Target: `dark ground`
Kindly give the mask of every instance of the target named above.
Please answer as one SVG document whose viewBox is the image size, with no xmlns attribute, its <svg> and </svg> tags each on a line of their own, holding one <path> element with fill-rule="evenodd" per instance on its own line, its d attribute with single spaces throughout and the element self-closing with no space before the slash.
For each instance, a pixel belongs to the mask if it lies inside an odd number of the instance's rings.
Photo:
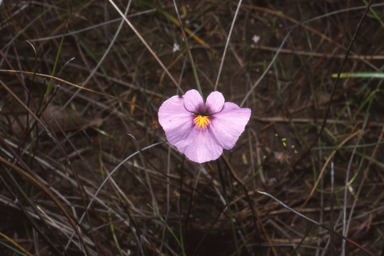
<svg viewBox="0 0 384 256">
<path fill-rule="evenodd" d="M 240 105 L 248 93 L 244 106 L 252 109 L 251 120 L 233 150 L 223 152 L 229 164 L 222 159 L 201 165 L 191 162 L 168 144 L 152 145 L 166 139 L 157 119 L 158 107 L 168 98 L 178 93 L 176 86 L 130 27 L 125 22 L 114 41 L 120 22 L 106 23 L 121 17 L 109 1 L 8 1 L 0 2 L 0 69 L 0 255 L 22 255 L 23 249 L 25 255 L 59 255 L 65 248 L 87 206 L 106 177 L 121 162 L 140 148 L 153 146 L 128 160 L 107 181 L 86 213 L 78 232 L 66 251 L 68 255 L 183 255 L 183 246 L 187 255 L 236 255 L 237 247 L 240 255 L 342 255 L 342 239 L 302 218 L 269 197 L 256 192 L 264 191 L 313 220 L 334 228 L 338 234 L 343 234 L 343 210 L 346 209 L 347 237 L 377 256 L 383 249 L 383 205 L 384 165 L 382 139 L 384 131 L 384 98 L 381 90 L 384 31 L 384 6 L 376 6 L 367 13 L 342 69 L 344 73 L 365 74 L 365 77 L 341 78 L 336 85 L 333 75 L 338 73 L 364 10 L 364 1 L 345 0 L 307 1 L 295 0 L 277 1 L 243 1 L 236 20 L 218 86 L 226 99 Z M 184 27 L 195 34 L 188 40 L 205 97 L 214 89 L 227 38 L 238 3 L 234 1 L 176 1 Z M 188 58 L 173 3 L 169 1 L 135 1 L 131 3 L 128 15 L 139 14 L 128 19 L 155 53 L 184 91 L 196 88 L 191 62 Z M 219 166 L 224 171 L 224 183 L 232 206 L 220 214 L 225 205 L 222 183 L 219 176 Z M 346 243 L 344 255 L 368 255 L 350 243 Z M 124 12 L 128 2 L 115 0 L 115 4 Z M 331 162 L 334 166 L 334 184 L 331 183 Z M 173 52 L 174 43 L 180 44 L 180 51 Z M 270 69 L 266 69 L 276 54 L 276 60 Z M 261 37 L 257 43 L 252 41 L 254 34 Z M 348 181 L 346 201 L 344 197 L 346 179 Z M 159 216 L 163 218 L 174 235 L 165 226 Z M 277 50 L 288 35 L 282 50 Z M 239 182 L 248 184 L 243 191 Z M 51 135 L 42 127 L 51 122 L 47 129 Z M 265 71 L 265 78 L 256 83 Z M 15 74 L 13 70 L 29 72 Z M 238 181 L 231 175 L 231 168 Z"/>
</svg>

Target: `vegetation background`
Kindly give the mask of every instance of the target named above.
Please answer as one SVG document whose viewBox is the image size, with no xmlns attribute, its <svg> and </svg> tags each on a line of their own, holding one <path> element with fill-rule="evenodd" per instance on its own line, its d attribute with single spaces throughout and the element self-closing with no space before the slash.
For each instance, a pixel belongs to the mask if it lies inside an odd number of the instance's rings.
<svg viewBox="0 0 384 256">
<path fill-rule="evenodd" d="M 157 120 L 158 108 L 167 98 L 180 93 L 175 82 L 184 92 L 197 87 L 173 2 L 169 0 L 68 0 L 0 1 L 0 255 L 312 255 L 383 255 L 384 169 L 383 147 L 384 95 L 380 88 L 383 80 L 384 4 L 378 0 L 365 15 L 367 2 L 359 0 L 245 0 L 241 1 L 205 0 L 176 1 L 205 98 L 216 87 L 228 100 L 252 109 L 251 120 L 234 148 L 218 160 L 200 165 L 189 161 L 165 141 L 165 135 Z M 369 253 L 339 237 L 335 233 L 346 235 Z M 116 8 L 127 15 L 130 25 L 122 19 Z M 362 17 L 363 21 L 355 39 L 354 35 Z M 296 210 L 310 219 L 303 218 L 291 210 Z M 348 58 L 343 61 L 352 42 Z M 342 70 L 341 79 L 335 79 Z"/>
</svg>

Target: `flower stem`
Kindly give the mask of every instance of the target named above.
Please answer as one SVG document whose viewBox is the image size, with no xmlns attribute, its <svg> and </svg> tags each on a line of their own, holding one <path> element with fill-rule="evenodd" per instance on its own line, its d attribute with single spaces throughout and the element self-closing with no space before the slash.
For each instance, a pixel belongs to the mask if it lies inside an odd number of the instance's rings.
<svg viewBox="0 0 384 256">
<path fill-rule="evenodd" d="M 222 171 L 219 160 L 216 160 L 217 165 L 219 170 L 219 176 L 222 184 L 223 192 L 227 207 L 228 215 L 230 221 L 233 234 L 234 242 L 236 247 L 236 251 L 237 255 L 241 255 L 240 254 L 238 243 L 237 241 L 236 230 L 233 221 L 230 207 L 230 203 L 226 192 L 225 183 L 223 177 Z"/>
<path fill-rule="evenodd" d="M 188 42 L 188 40 L 185 33 L 180 17 L 176 3 L 176 2 L 177 1 L 173 0 L 175 8 L 179 22 L 181 31 L 183 35 L 183 36 L 186 46 L 192 67 L 193 72 L 195 79 L 197 88 L 200 94 L 203 99 L 205 105 L 205 102 L 201 88 L 199 80 L 194 63 L 193 59 Z"/>
</svg>

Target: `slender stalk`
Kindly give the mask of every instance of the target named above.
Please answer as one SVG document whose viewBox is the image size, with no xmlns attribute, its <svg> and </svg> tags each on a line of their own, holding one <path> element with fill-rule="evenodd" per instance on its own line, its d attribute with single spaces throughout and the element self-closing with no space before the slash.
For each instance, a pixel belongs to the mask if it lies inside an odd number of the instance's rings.
<svg viewBox="0 0 384 256">
<path fill-rule="evenodd" d="M 224 50 L 222 59 L 220 65 L 220 66 L 217 77 L 216 82 L 214 87 L 214 91 L 218 90 L 217 89 L 218 84 L 222 70 L 222 69 L 224 62 L 227 50 L 230 40 L 234 26 L 236 19 L 238 15 L 238 12 L 240 8 L 242 1 L 243 0 L 240 0 L 237 6 L 237 8 L 233 19 L 232 22 L 229 34 L 228 35 L 226 43 Z"/>
<path fill-rule="evenodd" d="M 353 150 L 348 164 L 347 171 L 345 179 L 344 201 L 343 212 L 343 236 L 347 236 L 348 231 L 347 222 L 347 205 L 348 197 L 347 199 L 348 193 L 348 187 L 350 170 L 352 165 L 352 163 L 357 147 L 364 132 L 368 119 L 368 114 L 363 125 L 362 131 L 359 135 L 354 149 Z M 346 243 L 344 239 L 342 242 L 342 248 L 341 255 L 344 256 L 345 254 L 345 245 Z"/>
<path fill-rule="evenodd" d="M 183 37 L 185 41 L 186 46 L 192 67 L 192 68 L 196 83 L 196 85 L 200 94 L 203 99 L 204 103 L 205 102 L 202 91 L 201 87 L 194 63 L 193 59 L 188 42 L 188 40 L 186 36 L 185 31 L 182 24 L 178 10 L 175 0 L 173 0 L 173 1 L 177 15 L 179 21 L 181 32 L 182 30 Z"/>
<path fill-rule="evenodd" d="M 217 165 L 219 170 L 219 176 L 222 184 L 223 192 L 225 198 L 228 214 L 230 221 L 233 235 L 234 241 L 236 248 L 237 255 L 240 255 L 236 233 L 236 231 L 232 217 L 231 212 L 230 205 L 227 194 L 223 177 L 222 170 L 220 166 L 219 160 L 216 160 Z"/>
<path fill-rule="evenodd" d="M 293 212 L 299 216 L 323 228 L 331 232 L 337 236 L 341 238 L 351 244 L 355 246 L 364 252 L 368 255 L 373 256 L 375 256 L 375 254 L 374 254 L 355 242 L 348 238 L 344 236 L 337 233 L 326 226 L 320 223 L 315 221 L 308 217 L 291 208 L 276 198 L 269 194 L 265 192 L 261 191 L 256 191 L 259 193 L 267 196 L 271 198 L 289 210 Z"/>
<path fill-rule="evenodd" d="M 334 230 L 334 164 L 335 163 L 331 162 L 331 185 L 330 204 L 330 208 L 331 206 L 330 213 L 330 228 L 333 232 Z M 331 256 L 334 256 L 334 235 L 332 231 L 330 234 L 330 244 Z"/>
<path fill-rule="evenodd" d="M 321 128 L 316 137 L 313 141 L 311 145 L 307 150 L 296 163 L 296 164 L 308 154 L 314 146 L 318 139 L 321 135 L 323 131 L 327 121 L 330 110 L 333 100 L 334 94 L 336 90 L 340 76 L 350 52 L 353 44 L 354 43 L 361 26 L 362 23 L 369 9 L 372 4 L 373 0 L 371 0 L 365 9 L 365 10 L 358 24 L 352 39 L 347 49 L 347 51 L 340 67 L 339 70 L 338 74 L 333 85 L 333 86 L 329 100 L 329 102 L 323 121 Z"/>
<path fill-rule="evenodd" d="M 109 1 L 119 14 L 125 21 L 139 38 L 152 55 L 163 69 L 172 81 L 181 92 L 184 93 L 180 86 L 179 85 L 158 57 L 150 47 L 148 44 L 135 28 L 132 24 L 121 11 L 113 1 L 114 0 L 109 0 Z"/>
</svg>

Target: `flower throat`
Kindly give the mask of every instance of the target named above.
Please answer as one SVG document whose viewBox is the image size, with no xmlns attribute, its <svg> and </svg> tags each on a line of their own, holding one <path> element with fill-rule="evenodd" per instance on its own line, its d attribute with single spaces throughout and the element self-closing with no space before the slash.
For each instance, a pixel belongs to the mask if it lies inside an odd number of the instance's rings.
<svg viewBox="0 0 384 256">
<path fill-rule="evenodd" d="M 207 127 L 211 121 L 210 122 L 209 116 L 205 116 L 199 115 L 194 118 L 194 124 L 196 124 L 199 129 L 203 129 Z"/>
</svg>

